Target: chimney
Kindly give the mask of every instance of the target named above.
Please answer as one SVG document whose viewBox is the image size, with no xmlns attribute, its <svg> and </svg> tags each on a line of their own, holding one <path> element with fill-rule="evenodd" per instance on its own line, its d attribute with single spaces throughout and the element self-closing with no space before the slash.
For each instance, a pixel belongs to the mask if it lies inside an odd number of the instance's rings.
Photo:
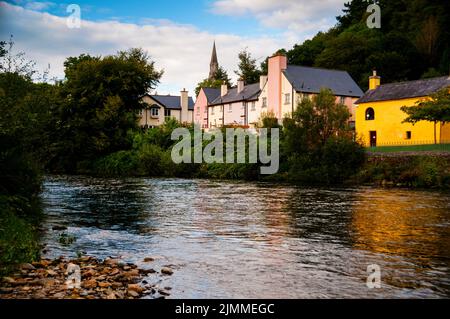
<svg viewBox="0 0 450 319">
<path fill-rule="evenodd" d="M 180 93 L 181 93 L 180 98 L 181 112 L 180 117 L 180 121 L 183 122 L 188 122 L 188 103 L 189 105 L 188 91 L 185 90 L 187 89 L 183 89 Z"/>
<path fill-rule="evenodd" d="M 221 86 L 221 97 L 225 96 L 228 92 L 228 87 L 226 83 L 223 83 Z"/>
<path fill-rule="evenodd" d="M 238 94 L 243 91 L 244 87 L 244 81 L 241 79 L 240 78 L 237 82 L 237 92 Z"/>
<path fill-rule="evenodd" d="M 369 90 L 373 90 L 380 86 L 381 82 L 381 77 L 379 76 L 377 76 L 377 74 L 376 70 L 373 70 L 373 75 L 369 77 Z"/>
<path fill-rule="evenodd" d="M 282 75 L 282 71 L 287 70 L 287 58 L 283 53 L 279 53 L 269 58 L 268 63 L 268 111 L 273 112 L 278 119 L 282 119 L 281 103 Z"/>
<path fill-rule="evenodd" d="M 267 81 L 267 77 L 268 79 L 267 75 L 261 75 L 260 78 L 260 90 L 264 90 L 263 89 Z"/>
</svg>

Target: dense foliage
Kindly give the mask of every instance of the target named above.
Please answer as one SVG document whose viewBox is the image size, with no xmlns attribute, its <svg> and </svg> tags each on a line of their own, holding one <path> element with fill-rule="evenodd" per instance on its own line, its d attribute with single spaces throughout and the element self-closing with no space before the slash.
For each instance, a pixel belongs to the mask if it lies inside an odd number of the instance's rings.
<svg viewBox="0 0 450 319">
<path fill-rule="evenodd" d="M 292 64 L 347 70 L 363 89 L 367 89 L 367 78 L 370 74 L 372 69 L 376 69 L 385 83 L 431 77 L 448 74 L 450 67 L 450 30 L 447 25 L 450 20 L 450 2 L 434 0 L 377 0 L 381 8 L 381 29 L 369 29 L 366 24 L 366 20 L 370 13 L 366 12 L 369 2 L 362 0 L 353 0 L 346 4 L 342 15 L 337 18 L 338 24 L 326 32 L 320 32 L 311 39 L 296 45 L 287 52 L 288 61 Z"/>
</svg>

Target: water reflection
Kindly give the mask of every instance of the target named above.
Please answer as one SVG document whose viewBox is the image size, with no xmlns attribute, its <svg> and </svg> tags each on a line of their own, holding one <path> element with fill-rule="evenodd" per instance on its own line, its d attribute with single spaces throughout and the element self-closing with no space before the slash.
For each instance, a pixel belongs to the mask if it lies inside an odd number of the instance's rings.
<svg viewBox="0 0 450 319">
<path fill-rule="evenodd" d="M 95 179 L 84 177 L 49 177 L 45 184 L 44 200 L 47 212 L 46 233 L 43 240 L 47 246 L 49 256 L 72 255 L 81 250 L 101 258 L 111 255 L 120 256 L 132 262 L 140 263 L 145 256 L 160 256 L 155 265 L 175 264 L 176 275 L 165 279 L 164 285 L 172 286 L 173 298 L 213 298 L 217 297 L 254 298 L 404 297 L 440 297 L 449 295 L 450 219 L 450 196 L 444 193 L 370 189 L 338 189 L 300 188 L 288 185 L 175 179 Z M 369 290 L 365 285 L 367 264 L 379 264 L 383 274 L 381 290 Z M 56 233 L 51 229 L 55 225 L 66 225 L 77 240 L 71 247 L 63 247 L 58 243 Z"/>
<path fill-rule="evenodd" d="M 397 274 L 385 278 L 392 286 L 418 288 L 424 284 L 424 279 L 433 283 L 440 282 L 442 289 L 437 285 L 431 283 L 430 288 L 444 291 L 450 288 L 449 272 L 450 260 L 450 247 L 449 242 L 450 234 L 449 219 L 450 205 L 448 194 L 442 194 L 430 192 L 404 191 L 398 190 L 368 189 L 364 192 L 359 193 L 354 202 L 352 223 L 348 225 L 354 236 L 354 248 L 362 249 L 386 256 L 385 260 L 394 266 Z M 404 279 L 408 276 L 408 280 Z"/>
</svg>

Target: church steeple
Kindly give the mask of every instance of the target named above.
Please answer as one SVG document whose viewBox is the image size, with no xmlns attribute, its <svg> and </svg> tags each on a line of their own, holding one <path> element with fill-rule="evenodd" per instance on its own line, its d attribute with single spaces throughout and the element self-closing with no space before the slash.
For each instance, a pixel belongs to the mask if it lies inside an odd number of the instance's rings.
<svg viewBox="0 0 450 319">
<path fill-rule="evenodd" d="M 217 56 L 216 50 L 215 41 L 214 41 L 212 53 L 210 65 L 210 68 L 209 79 L 213 79 L 214 77 L 214 76 L 218 70 L 219 66 Z"/>
</svg>

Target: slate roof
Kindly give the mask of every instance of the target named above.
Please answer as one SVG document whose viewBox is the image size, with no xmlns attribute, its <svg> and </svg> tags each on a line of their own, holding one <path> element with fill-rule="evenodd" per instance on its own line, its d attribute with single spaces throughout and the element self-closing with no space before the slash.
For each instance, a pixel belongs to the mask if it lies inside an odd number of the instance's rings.
<svg viewBox="0 0 450 319">
<path fill-rule="evenodd" d="M 227 94 L 222 97 L 220 95 L 213 101 L 208 105 L 213 105 L 224 104 L 242 101 L 250 100 L 254 100 L 258 98 L 260 91 L 260 86 L 259 82 L 254 84 L 246 85 L 241 92 L 237 93 L 237 87 L 229 89 Z"/>
<path fill-rule="evenodd" d="M 206 96 L 207 100 L 208 104 L 209 103 L 213 102 L 216 98 L 220 96 L 221 91 L 220 89 L 212 88 L 208 88 L 204 87 L 206 88 L 202 88 Z"/>
<path fill-rule="evenodd" d="M 152 98 L 164 106 L 165 108 L 170 109 L 181 109 L 181 105 L 180 96 L 164 95 L 148 95 Z M 188 99 L 188 109 L 193 111 L 194 107 L 194 102 L 191 96 Z"/>
<path fill-rule="evenodd" d="M 355 104 L 365 103 L 379 101 L 393 100 L 427 96 L 436 92 L 443 88 L 450 86 L 450 77 L 446 76 L 444 77 L 440 77 L 420 80 L 387 84 L 382 85 L 375 89 L 367 91 L 362 98 L 355 102 Z"/>
<path fill-rule="evenodd" d="M 363 92 L 356 83 L 346 71 L 324 69 L 320 68 L 299 66 L 293 65 L 288 65 L 284 73 L 287 78 L 297 92 L 310 93 L 319 93 L 322 88 L 330 88 L 336 96 L 344 96 L 359 97 L 363 96 Z"/>
</svg>

